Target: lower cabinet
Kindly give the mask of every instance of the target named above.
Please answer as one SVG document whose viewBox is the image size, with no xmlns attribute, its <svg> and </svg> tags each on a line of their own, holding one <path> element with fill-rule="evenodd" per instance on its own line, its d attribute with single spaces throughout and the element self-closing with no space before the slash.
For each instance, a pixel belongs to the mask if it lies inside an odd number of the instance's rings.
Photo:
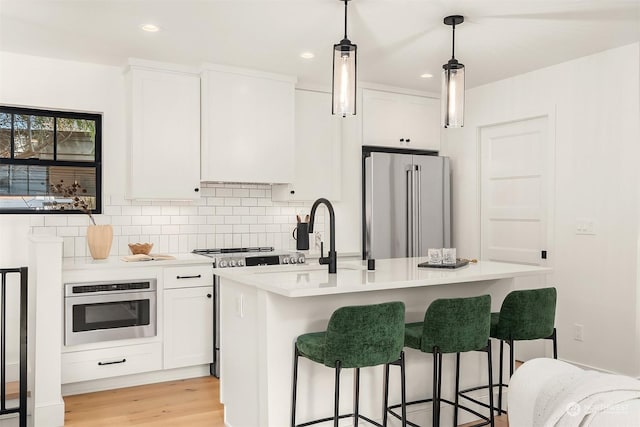
<svg viewBox="0 0 640 427">
<path fill-rule="evenodd" d="M 162 369 L 162 345 L 158 342 L 142 344 L 63 353 L 62 358 L 62 383 L 64 384 L 146 372 L 154 371 Z"/>
<path fill-rule="evenodd" d="M 178 289 L 165 289 L 164 294 L 164 369 L 175 368 L 212 363 L 213 349 L 213 286 L 206 286 Z"/>
</svg>

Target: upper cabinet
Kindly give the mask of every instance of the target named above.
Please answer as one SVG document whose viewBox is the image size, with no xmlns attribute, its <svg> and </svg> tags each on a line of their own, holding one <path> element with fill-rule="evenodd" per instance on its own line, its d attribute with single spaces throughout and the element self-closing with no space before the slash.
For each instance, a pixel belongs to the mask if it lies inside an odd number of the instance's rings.
<svg viewBox="0 0 640 427">
<path fill-rule="evenodd" d="M 202 122 L 201 165 L 201 181 L 213 181 L 259 183 L 291 183 L 294 175 L 294 92 L 295 78 L 228 67 L 216 66 L 207 66 L 201 75 L 202 92 L 201 118 Z"/>
<path fill-rule="evenodd" d="M 322 197 L 335 201 L 340 199 L 341 189 L 341 129 L 342 117 L 331 115 L 332 94 L 328 93 L 296 89 L 295 94 L 295 146 L 294 177 L 290 184 L 274 185 L 272 189 L 272 199 L 278 201 L 310 201 Z"/>
<path fill-rule="evenodd" d="M 363 124 L 363 145 L 383 146 L 397 148 L 409 148 L 439 151 L 440 147 L 440 125 L 439 121 L 440 103 L 438 99 L 368 89 L 364 89 L 362 110 Z"/>
<path fill-rule="evenodd" d="M 200 79 L 198 74 L 179 71 L 157 69 L 138 65 L 130 65 L 127 74 L 129 113 L 128 135 L 129 139 L 129 174 L 128 197 L 134 199 L 169 199 L 186 200 L 199 198 L 200 175 L 199 171 L 200 159 Z M 179 173 L 167 173 L 172 171 L 179 171 Z"/>
</svg>

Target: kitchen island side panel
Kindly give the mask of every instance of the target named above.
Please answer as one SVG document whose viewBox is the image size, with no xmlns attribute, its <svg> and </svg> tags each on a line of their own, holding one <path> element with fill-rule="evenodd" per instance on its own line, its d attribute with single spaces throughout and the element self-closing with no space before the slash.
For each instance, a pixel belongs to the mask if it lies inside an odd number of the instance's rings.
<svg viewBox="0 0 640 427">
<path fill-rule="evenodd" d="M 515 287 L 513 278 L 424 287 L 402 288 L 368 292 L 290 298 L 237 282 L 230 278 L 221 278 L 222 365 L 221 398 L 225 406 L 225 421 L 229 427 L 272 427 L 288 425 L 290 421 L 293 351 L 296 337 L 305 333 L 324 330 L 333 311 L 342 306 L 369 304 L 400 300 L 406 304 L 406 321 L 421 321 L 428 304 L 438 298 L 461 297 L 485 294 L 492 295 L 492 310 L 499 310 L 502 299 Z M 327 367 L 300 357 L 298 385 L 297 423 L 332 415 L 333 402 L 334 371 Z M 405 350 L 407 363 L 407 399 L 429 398 L 432 366 L 430 356 L 414 350 Z M 381 420 L 383 367 L 364 368 L 361 373 L 361 412 L 375 420 Z M 462 356 L 464 374 L 461 378 L 461 387 L 486 383 L 485 353 L 470 353 Z M 344 369 L 341 376 L 341 414 L 352 410 L 352 370 Z M 443 396 L 453 396 L 454 359 L 445 354 L 443 377 Z M 390 402 L 399 402 L 399 368 L 391 366 Z M 418 422 L 428 420 L 431 406 L 420 408 L 411 415 Z M 450 414 L 445 408 L 442 415 L 445 423 Z M 460 422 L 472 421 L 462 416 Z"/>
</svg>

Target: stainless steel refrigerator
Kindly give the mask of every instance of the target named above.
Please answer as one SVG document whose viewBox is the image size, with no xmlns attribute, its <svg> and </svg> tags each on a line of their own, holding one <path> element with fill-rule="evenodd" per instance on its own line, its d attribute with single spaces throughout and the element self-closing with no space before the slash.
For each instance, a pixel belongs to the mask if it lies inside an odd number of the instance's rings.
<svg viewBox="0 0 640 427">
<path fill-rule="evenodd" d="M 443 248 L 450 247 L 451 237 L 450 167 L 448 157 L 435 156 L 433 152 L 408 151 L 363 147 L 363 259 L 370 258 L 378 259 L 389 258 L 426 256 L 428 248 Z"/>
</svg>

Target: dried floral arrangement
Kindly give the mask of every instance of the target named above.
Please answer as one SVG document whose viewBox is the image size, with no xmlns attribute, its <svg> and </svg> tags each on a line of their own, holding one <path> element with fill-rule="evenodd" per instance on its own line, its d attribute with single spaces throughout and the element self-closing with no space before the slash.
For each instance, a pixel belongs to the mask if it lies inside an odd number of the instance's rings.
<svg viewBox="0 0 640 427">
<path fill-rule="evenodd" d="M 67 206 L 77 210 L 80 210 L 88 215 L 93 225 L 97 225 L 91 212 L 91 208 L 86 199 L 80 194 L 86 194 L 87 190 L 83 188 L 77 181 L 69 185 L 64 183 L 64 180 L 61 179 L 59 183 L 55 184 L 50 184 L 50 191 L 53 193 L 72 200 L 69 204 L 53 201 L 52 203 L 57 210 L 64 210 Z"/>
</svg>

